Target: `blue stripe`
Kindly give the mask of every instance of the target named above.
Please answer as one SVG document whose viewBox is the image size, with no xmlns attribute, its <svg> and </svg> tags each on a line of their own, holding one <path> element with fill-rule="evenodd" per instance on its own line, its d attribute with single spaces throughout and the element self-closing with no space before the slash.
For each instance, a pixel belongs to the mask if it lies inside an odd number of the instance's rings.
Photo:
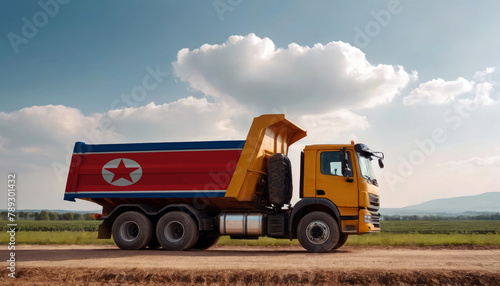
<svg viewBox="0 0 500 286">
<path fill-rule="evenodd" d="M 194 193 L 175 192 L 153 193 L 144 192 L 124 193 L 103 193 L 101 192 L 93 194 L 87 194 L 89 193 L 81 194 L 78 193 L 74 194 L 64 194 L 64 200 L 71 201 L 75 201 L 75 198 L 196 198 L 221 197 L 225 197 L 225 192 L 214 192 L 206 191 L 208 192 Z"/>
<path fill-rule="evenodd" d="M 232 141 L 205 141 L 183 142 L 173 142 L 151 143 L 134 143 L 112 144 L 86 144 L 83 142 L 76 142 L 73 153 L 88 153 L 111 152 L 150 151 L 181 150 L 226 149 L 242 149 L 246 141 L 242 140 L 234 140 Z"/>
</svg>

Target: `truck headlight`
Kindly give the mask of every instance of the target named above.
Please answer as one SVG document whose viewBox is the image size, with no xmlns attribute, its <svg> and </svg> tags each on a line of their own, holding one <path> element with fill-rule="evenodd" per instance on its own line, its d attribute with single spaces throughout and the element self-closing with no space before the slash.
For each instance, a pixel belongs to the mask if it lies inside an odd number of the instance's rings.
<svg viewBox="0 0 500 286">
<path fill-rule="evenodd" d="M 364 215 L 364 219 L 365 223 L 371 223 L 371 215 Z"/>
</svg>

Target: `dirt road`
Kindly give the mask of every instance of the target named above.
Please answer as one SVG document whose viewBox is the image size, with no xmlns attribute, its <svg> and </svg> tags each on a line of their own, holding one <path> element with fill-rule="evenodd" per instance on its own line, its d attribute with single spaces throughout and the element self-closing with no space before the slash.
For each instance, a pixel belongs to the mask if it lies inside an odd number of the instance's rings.
<svg viewBox="0 0 500 286">
<path fill-rule="evenodd" d="M 345 247 L 333 253 L 323 254 L 311 254 L 299 247 L 239 247 L 219 246 L 203 251 L 170 252 L 158 250 L 124 251 L 112 246 L 44 246 L 20 245 L 16 251 L 17 283 L 26 284 L 77 283 L 119 283 L 123 284 L 144 283 L 160 284 L 164 283 L 239 284 L 283 284 L 293 282 L 300 282 L 310 284 L 324 283 L 331 284 L 430 284 L 491 284 L 500 283 L 500 249 L 469 248 L 457 247 L 447 248 Z M 1 282 L 13 282 L 7 276 L 8 271 L 3 266 Z M 9 257 L 5 248 L 0 252 L 2 257 Z"/>
</svg>

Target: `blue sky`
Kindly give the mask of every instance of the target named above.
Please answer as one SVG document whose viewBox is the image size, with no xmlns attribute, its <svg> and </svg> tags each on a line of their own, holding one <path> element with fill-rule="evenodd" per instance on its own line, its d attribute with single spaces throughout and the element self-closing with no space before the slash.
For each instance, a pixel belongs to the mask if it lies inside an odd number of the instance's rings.
<svg viewBox="0 0 500 286">
<path fill-rule="evenodd" d="M 114 1 L 42 1 L 3 1 L 0 5 L 0 121 L 1 172 L 16 171 L 26 176 L 25 188 L 27 193 L 36 194 L 35 188 L 41 180 L 47 187 L 42 205 L 27 198 L 21 204 L 28 208 L 73 208 L 60 201 L 65 184 L 55 166 L 68 164 L 68 148 L 77 140 L 89 141 L 98 129 L 101 118 L 112 118 L 114 129 L 105 131 L 99 142 L 161 141 L 244 138 L 252 117 L 271 112 L 284 112 L 309 130 L 310 137 L 303 144 L 348 142 L 352 139 L 360 140 L 388 154 L 386 170 L 399 176 L 397 185 L 380 185 L 392 190 L 382 195 L 388 206 L 394 207 L 418 203 L 429 199 L 496 191 L 493 175 L 500 165 L 499 135 L 492 123 L 499 119 L 498 71 L 493 68 L 500 66 L 499 1 L 313 1 Z M 401 167 L 418 147 L 415 142 L 430 138 L 435 128 L 446 130 L 447 142 L 437 143 L 435 150 L 407 176 L 401 176 Z M 345 71 L 337 56 L 344 52 L 356 55 L 344 68 L 353 68 L 376 83 L 334 77 Z M 145 86 L 143 79 L 149 75 L 149 88 L 144 96 L 128 105 L 120 99 Z M 45 15 L 48 23 L 37 26 L 34 35 L 24 35 L 25 18 L 31 25 Z M 473 104 L 477 107 L 468 116 L 455 110 Z M 267 57 L 269 49 L 274 49 L 269 58 L 256 65 L 251 56 Z M 151 70 L 162 71 L 159 82 L 151 78 Z M 302 49 L 305 59 L 300 59 L 299 52 L 288 46 L 294 43 Z M 15 36 L 25 38 L 27 43 L 12 43 Z M 359 57 L 366 57 L 369 71 L 359 69 L 365 62 Z M 468 175 L 479 175 L 483 180 L 479 183 Z M 183 61 L 177 54 L 187 47 Z M 215 52 L 201 49 L 207 43 Z M 42 7 L 47 6 L 53 15 L 48 15 Z M 273 71 L 269 77 L 258 75 Z M 92 207 L 81 203 L 77 208 Z M 459 177 L 464 181 L 449 183 Z M 390 74 L 402 67 L 399 74 Z M 247 74 L 250 69 L 258 74 Z"/>
<path fill-rule="evenodd" d="M 102 101 L 129 91 L 129 86 L 122 83 L 132 83 L 142 76 L 145 66 L 160 64 L 169 71 L 171 62 L 175 60 L 177 51 L 183 48 L 196 48 L 206 43 L 214 44 L 223 42 L 231 35 L 246 35 L 250 33 L 271 38 L 278 47 L 284 47 L 293 42 L 303 45 L 341 41 L 353 44 L 357 27 L 364 31 L 366 23 L 375 19 L 369 12 L 387 9 L 387 1 L 358 1 L 353 4 L 343 1 L 316 1 L 314 5 L 301 1 L 243 1 L 231 11 L 225 12 L 221 21 L 211 1 L 72 1 L 60 6 L 60 10 L 28 43 L 19 45 L 19 54 L 15 54 L 6 36 L 0 45 L 1 72 L 0 83 L 2 96 L 16 97 L 1 104 L 0 110 L 8 112 L 32 105 L 61 104 L 78 108 L 85 112 L 105 111 L 107 107 Z M 419 71 L 420 79 L 431 79 L 437 76 L 450 79 L 471 74 L 499 61 L 498 47 L 500 39 L 494 36 L 499 26 L 497 13 L 500 3 L 491 1 L 477 3 L 469 1 L 444 2 L 426 1 L 400 1 L 401 13 L 391 15 L 391 22 L 362 49 L 372 63 L 398 64 Z M 2 1 L 1 34 L 6 35 L 11 32 L 21 35 L 22 17 L 30 18 L 42 8 L 35 1 Z M 173 78 L 151 94 L 150 99 L 158 103 L 164 103 L 185 93 L 185 86 L 175 83 Z"/>
</svg>

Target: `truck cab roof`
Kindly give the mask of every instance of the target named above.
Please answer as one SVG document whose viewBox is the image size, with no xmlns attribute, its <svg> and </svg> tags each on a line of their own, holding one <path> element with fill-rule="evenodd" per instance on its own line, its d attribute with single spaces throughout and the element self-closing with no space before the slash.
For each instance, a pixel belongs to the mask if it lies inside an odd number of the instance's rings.
<svg viewBox="0 0 500 286">
<path fill-rule="evenodd" d="M 305 146 L 304 150 L 319 150 L 334 149 L 338 149 L 348 147 L 354 147 L 354 145 L 348 144 L 316 144 L 314 145 L 309 145 Z"/>
</svg>

